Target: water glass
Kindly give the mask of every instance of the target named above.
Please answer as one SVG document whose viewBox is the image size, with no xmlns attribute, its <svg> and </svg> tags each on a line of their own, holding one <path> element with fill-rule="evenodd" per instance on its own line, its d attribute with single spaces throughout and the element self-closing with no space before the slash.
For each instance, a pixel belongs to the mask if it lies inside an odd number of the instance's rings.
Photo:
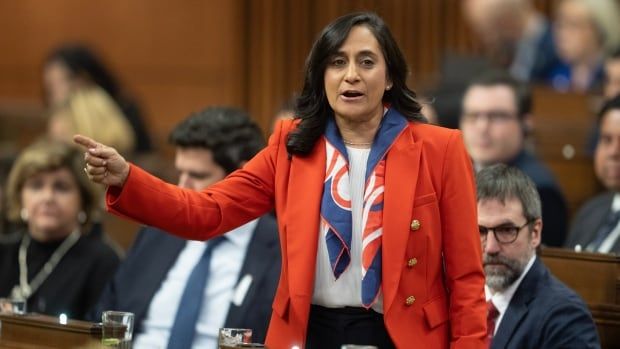
<svg viewBox="0 0 620 349">
<path fill-rule="evenodd" d="M 104 311 L 102 315 L 102 344 L 107 347 L 126 349 L 131 348 L 132 334 L 133 330 L 134 314 L 129 312 L 113 311 Z"/>
<path fill-rule="evenodd" d="M 6 298 L 0 298 L 0 313 L 5 314 L 11 314 L 22 315 L 26 314 L 26 300 L 21 300 Z"/>
<path fill-rule="evenodd" d="M 250 329 L 223 328 L 219 328 L 218 345 L 218 349 L 229 349 L 236 348 L 242 344 L 248 344 L 252 342 L 252 330 Z"/>
</svg>

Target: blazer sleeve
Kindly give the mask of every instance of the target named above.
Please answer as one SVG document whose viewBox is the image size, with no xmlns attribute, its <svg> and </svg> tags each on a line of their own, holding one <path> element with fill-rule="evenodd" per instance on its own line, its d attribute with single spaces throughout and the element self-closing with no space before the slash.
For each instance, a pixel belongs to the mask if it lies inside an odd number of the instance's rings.
<svg viewBox="0 0 620 349">
<path fill-rule="evenodd" d="M 584 235 L 588 235 L 586 229 L 587 225 L 585 222 L 589 217 L 589 210 L 587 210 L 587 202 L 586 205 L 581 207 L 577 212 L 571 224 L 565 241 L 563 245 L 565 249 L 566 248 L 573 250 L 576 245 L 582 243 L 584 239 Z M 586 245 L 581 247 L 585 249 Z"/>
<path fill-rule="evenodd" d="M 548 246 L 555 247 L 561 247 L 566 238 L 567 220 L 567 212 L 565 200 L 557 187 L 546 187 L 538 189 L 542 205 L 544 228 L 544 233 L 542 236 L 542 242 Z"/>
<path fill-rule="evenodd" d="M 542 342 L 538 343 L 537 347 L 541 348 L 586 349 L 599 349 L 600 345 L 596 327 L 588 310 L 585 305 L 575 302 L 566 301 L 557 304 L 550 309 L 541 320 L 542 331 Z"/>
<path fill-rule="evenodd" d="M 267 147 L 260 152 L 241 169 L 232 173 L 223 180 L 200 192 L 184 189 L 165 182 L 132 165 L 127 179 L 122 188 L 114 187 L 108 188 L 106 195 L 106 204 L 109 211 L 117 215 L 131 219 L 146 225 L 153 226 L 186 239 L 205 240 L 224 233 L 266 213 L 273 208 L 275 165 L 280 145 L 280 140 L 284 123 L 282 122 L 271 137 Z"/>
<path fill-rule="evenodd" d="M 486 341 L 486 304 L 484 298 L 484 276 L 481 259 L 482 254 L 479 234 L 477 230 L 477 206 L 474 177 L 471 162 L 463 143 L 459 131 L 454 131 L 450 137 L 444 158 L 442 173 L 442 192 L 440 200 L 440 209 L 442 228 L 443 251 L 447 284 L 450 300 L 449 314 L 451 325 L 451 348 L 483 348 Z"/>
</svg>

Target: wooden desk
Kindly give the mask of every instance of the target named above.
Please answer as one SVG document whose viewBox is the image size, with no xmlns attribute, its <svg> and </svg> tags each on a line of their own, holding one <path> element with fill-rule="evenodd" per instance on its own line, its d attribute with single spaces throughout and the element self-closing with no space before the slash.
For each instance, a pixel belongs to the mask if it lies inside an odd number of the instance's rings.
<svg viewBox="0 0 620 349">
<path fill-rule="evenodd" d="M 579 294 L 588 305 L 596 324 L 603 348 L 620 348 L 620 256 L 595 253 L 581 252 L 577 253 L 570 250 L 551 248 L 544 248 L 541 253 L 542 260 L 555 276 Z"/>
<path fill-rule="evenodd" d="M 10 315 L 0 314 L 0 349 L 7 349 L 9 348 L 16 349 L 99 349 L 103 348 L 100 343 L 101 333 L 101 328 L 92 323 L 73 320 L 68 320 L 66 325 L 60 324 L 58 318 L 49 316 L 36 314 L 18 315 Z"/>
</svg>

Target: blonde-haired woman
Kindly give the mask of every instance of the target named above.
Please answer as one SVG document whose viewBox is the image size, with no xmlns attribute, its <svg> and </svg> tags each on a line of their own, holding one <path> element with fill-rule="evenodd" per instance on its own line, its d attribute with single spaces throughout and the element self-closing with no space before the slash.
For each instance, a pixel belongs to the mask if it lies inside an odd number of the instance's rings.
<svg viewBox="0 0 620 349">
<path fill-rule="evenodd" d="M 100 200 L 99 192 L 87 179 L 82 170 L 83 155 L 74 147 L 62 142 L 41 141 L 25 149 L 19 156 L 11 170 L 7 184 L 7 215 L 16 228 L 13 240 L 0 243 L 0 296 L 26 300 L 28 311 L 58 316 L 63 313 L 72 318 L 82 319 L 91 306 L 96 302 L 103 287 L 115 271 L 120 261 L 118 255 L 102 236 L 101 232 L 85 233 L 91 231 L 93 218 L 98 213 Z"/>
<path fill-rule="evenodd" d="M 554 26 L 555 42 L 559 56 L 563 63 L 551 71 L 549 79 L 555 89 L 564 91 L 569 90 L 581 92 L 586 92 L 594 88 L 598 88 L 603 78 L 603 64 L 604 58 L 620 46 L 620 9 L 616 0 L 562 0 L 557 6 Z"/>
<path fill-rule="evenodd" d="M 88 135 L 97 139 L 105 139 L 110 143 L 130 154 L 135 149 L 135 137 L 130 125 L 115 102 L 105 91 L 98 87 L 92 86 L 76 90 L 64 105 L 54 110 L 49 120 L 48 131 L 51 138 L 71 142 L 73 134 L 78 133 Z"/>
</svg>

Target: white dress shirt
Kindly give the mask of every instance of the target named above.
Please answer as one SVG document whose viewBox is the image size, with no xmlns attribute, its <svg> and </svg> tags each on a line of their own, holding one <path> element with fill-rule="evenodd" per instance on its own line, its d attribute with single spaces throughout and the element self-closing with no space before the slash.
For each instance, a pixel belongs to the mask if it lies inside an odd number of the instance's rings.
<svg viewBox="0 0 620 349">
<path fill-rule="evenodd" d="M 620 236 L 620 221 L 613 230 L 609 234 L 601 244 L 596 252 L 605 253 L 609 253 L 613 247 Z M 612 202 L 611 211 L 615 212 L 620 210 L 620 194 L 615 194 Z"/>
<path fill-rule="evenodd" d="M 238 298 L 243 298 L 246 294 L 240 295 L 236 288 L 237 283 L 249 243 L 253 235 L 258 219 L 257 219 L 227 233 L 224 241 L 214 249 L 210 263 L 210 277 L 206 288 L 201 312 L 196 325 L 196 334 L 192 348 L 216 349 L 218 332 L 219 328 L 223 327 L 227 316 L 231 301 L 238 303 Z M 186 283 L 194 267 L 198 262 L 209 242 L 195 241 L 188 241 L 152 299 L 143 324 L 143 332 L 134 336 L 133 349 L 149 349 L 166 348 L 171 330 Z M 246 292 L 249 285 L 243 285 L 243 279 L 239 286 Z"/>
<path fill-rule="evenodd" d="M 502 319 L 508 307 L 513 296 L 521 282 L 532 266 L 536 258 L 535 253 L 528 262 L 522 273 L 517 280 L 504 291 L 492 294 L 488 286 L 485 285 L 485 293 L 487 303 L 490 299 L 494 305 L 499 313 L 495 323 L 495 327 L 493 335 L 495 335 L 500 325 Z"/>
<path fill-rule="evenodd" d="M 362 307 L 361 291 L 362 273 L 361 267 L 362 239 L 362 216 L 366 166 L 370 152 L 370 148 L 366 149 L 347 147 L 349 162 L 349 172 L 352 218 L 351 260 L 349 265 L 337 280 L 335 278 L 330 263 L 325 236 L 319 233 L 319 237 L 315 276 L 315 282 L 312 303 L 326 307 L 335 308 L 349 306 Z M 372 309 L 378 312 L 383 313 L 383 299 L 382 292 L 380 288 L 378 300 L 373 304 Z"/>
</svg>

